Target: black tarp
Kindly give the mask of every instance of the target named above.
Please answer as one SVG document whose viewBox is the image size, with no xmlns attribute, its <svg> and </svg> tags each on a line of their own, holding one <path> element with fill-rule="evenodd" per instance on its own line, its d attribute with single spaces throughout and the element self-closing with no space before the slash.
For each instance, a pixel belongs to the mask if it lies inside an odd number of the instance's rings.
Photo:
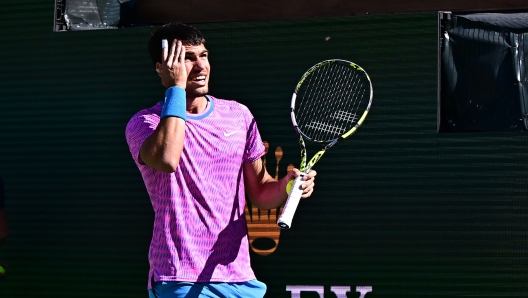
<svg viewBox="0 0 528 298">
<path fill-rule="evenodd" d="M 528 13 L 478 13 L 480 14 L 450 15 L 443 21 L 440 33 L 441 45 L 440 109 L 439 132 L 481 132 L 504 131 L 522 131 L 527 129 L 528 95 L 527 91 L 528 81 L 525 62 L 528 44 L 527 34 L 528 30 Z"/>
<path fill-rule="evenodd" d="M 65 7 L 65 20 L 67 24 L 67 28 L 70 30 L 79 30 L 102 29 L 117 28 L 120 21 L 120 9 L 121 3 L 128 1 L 118 0 L 67 0 Z"/>
</svg>

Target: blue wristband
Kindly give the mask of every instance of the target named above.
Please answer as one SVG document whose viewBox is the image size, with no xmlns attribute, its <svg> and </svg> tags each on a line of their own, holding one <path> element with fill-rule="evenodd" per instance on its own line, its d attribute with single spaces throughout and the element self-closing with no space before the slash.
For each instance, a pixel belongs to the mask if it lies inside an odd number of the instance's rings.
<svg viewBox="0 0 528 298">
<path fill-rule="evenodd" d="M 180 87 L 174 86 L 175 87 L 168 88 L 165 93 L 165 98 L 162 109 L 161 114 L 161 118 L 170 117 L 178 117 L 186 121 L 186 93 L 184 89 Z"/>
</svg>

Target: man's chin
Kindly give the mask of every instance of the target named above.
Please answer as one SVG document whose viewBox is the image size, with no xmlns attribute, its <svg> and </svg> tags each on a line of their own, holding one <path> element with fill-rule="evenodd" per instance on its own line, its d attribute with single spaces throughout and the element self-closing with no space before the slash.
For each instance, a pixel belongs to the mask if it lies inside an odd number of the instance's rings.
<svg viewBox="0 0 528 298">
<path fill-rule="evenodd" d="M 201 89 L 196 89 L 188 91 L 187 92 L 188 94 L 193 96 L 196 97 L 200 97 L 204 96 L 208 94 L 208 88 L 199 88 Z"/>
</svg>

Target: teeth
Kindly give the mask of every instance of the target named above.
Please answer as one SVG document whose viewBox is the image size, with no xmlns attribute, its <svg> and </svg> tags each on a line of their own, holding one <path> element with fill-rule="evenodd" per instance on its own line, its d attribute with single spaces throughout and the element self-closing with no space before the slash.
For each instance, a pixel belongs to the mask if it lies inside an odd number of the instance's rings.
<svg viewBox="0 0 528 298">
<path fill-rule="evenodd" d="M 192 80 L 205 80 L 205 76 L 197 76 L 199 77 L 196 77 Z"/>
</svg>

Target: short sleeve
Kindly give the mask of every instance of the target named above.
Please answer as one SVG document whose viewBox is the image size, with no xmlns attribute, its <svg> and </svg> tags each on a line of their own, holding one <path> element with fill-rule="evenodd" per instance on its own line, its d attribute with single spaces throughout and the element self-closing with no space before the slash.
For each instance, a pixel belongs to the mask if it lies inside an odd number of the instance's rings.
<svg viewBox="0 0 528 298">
<path fill-rule="evenodd" d="M 148 110 L 143 110 L 132 117 L 128 123 L 126 127 L 125 135 L 129 148 L 131 154 L 134 160 L 137 164 L 141 164 L 139 161 L 139 155 L 141 147 L 146 138 L 150 136 L 154 131 L 157 127 L 160 121 L 160 117 L 159 115 Z"/>
<path fill-rule="evenodd" d="M 247 122 L 247 133 L 246 146 L 244 154 L 243 163 L 250 163 L 255 161 L 263 156 L 265 152 L 265 148 L 258 129 L 257 124 L 253 116 L 248 109 L 244 105 L 246 124 Z"/>
</svg>

